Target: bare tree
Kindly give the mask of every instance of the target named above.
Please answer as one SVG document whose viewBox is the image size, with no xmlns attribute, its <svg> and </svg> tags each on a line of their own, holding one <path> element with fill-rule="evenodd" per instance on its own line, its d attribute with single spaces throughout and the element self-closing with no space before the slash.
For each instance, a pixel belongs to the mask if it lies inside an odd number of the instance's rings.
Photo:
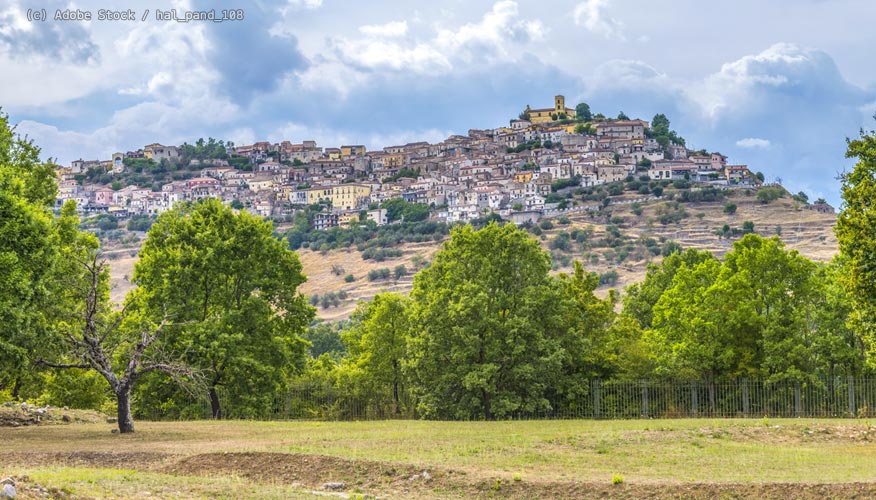
<svg viewBox="0 0 876 500">
<path fill-rule="evenodd" d="M 197 374 L 175 357 L 164 352 L 157 343 L 167 328 L 174 325 L 166 315 L 159 325 L 143 324 L 135 331 L 120 328 L 127 314 L 127 309 L 117 312 L 111 312 L 104 292 L 107 273 L 107 264 L 105 260 L 99 260 L 97 251 L 92 253 L 87 260 L 80 261 L 84 273 L 74 278 L 71 284 L 77 295 L 85 297 L 84 308 L 78 312 L 74 327 L 63 328 L 63 339 L 67 348 L 61 357 L 65 362 L 56 362 L 40 359 L 36 361 L 37 365 L 63 369 L 94 369 L 106 379 L 117 399 L 118 405 L 118 425 L 120 433 L 129 433 L 134 431 L 131 409 L 131 396 L 134 385 L 143 375 L 155 371 L 164 372 L 185 385 L 189 385 L 198 379 Z"/>
</svg>

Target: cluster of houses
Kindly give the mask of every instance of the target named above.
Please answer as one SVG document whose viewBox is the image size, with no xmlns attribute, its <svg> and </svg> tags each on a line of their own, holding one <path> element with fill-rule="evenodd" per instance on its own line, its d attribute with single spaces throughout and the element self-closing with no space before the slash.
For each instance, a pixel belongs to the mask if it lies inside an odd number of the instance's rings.
<svg viewBox="0 0 876 500">
<path fill-rule="evenodd" d="M 648 122 L 640 120 L 617 120 L 597 122 L 585 130 L 574 120 L 575 110 L 566 108 L 563 96 L 555 96 L 555 108 L 527 109 L 507 127 L 468 131 L 468 135 L 454 135 L 436 144 L 417 142 L 370 151 L 361 145 L 321 148 L 314 141 L 269 143 L 263 142 L 230 148 L 228 154 L 249 159 L 250 170 L 235 169 L 225 160 L 187 160 L 201 169 L 197 177 L 165 183 L 159 191 L 132 186 L 81 185 L 76 176 L 96 167 L 110 174 L 125 173 L 125 158 L 144 158 L 174 162 L 182 161 L 179 147 L 151 144 L 129 153 L 116 153 L 107 161 L 75 161 L 59 170 L 59 204 L 73 198 L 84 212 L 104 211 L 122 217 L 137 214 L 158 214 L 172 207 L 176 202 L 211 197 L 242 204 L 250 211 L 266 217 L 290 215 L 301 206 L 321 203 L 331 207 L 315 218 L 314 227 L 321 229 L 358 221 L 362 210 L 379 225 L 386 222 L 385 210 L 379 208 L 383 201 L 395 198 L 431 206 L 433 219 L 449 222 L 467 221 L 493 212 L 509 219 L 522 212 L 537 216 L 554 207 L 545 202 L 555 181 L 575 179 L 583 188 L 624 180 L 631 175 L 638 177 L 646 174 L 651 179 L 686 179 L 695 183 L 729 186 L 757 183 L 745 165 L 729 165 L 722 154 L 699 155 L 675 143 L 665 148 L 647 136 Z"/>
</svg>

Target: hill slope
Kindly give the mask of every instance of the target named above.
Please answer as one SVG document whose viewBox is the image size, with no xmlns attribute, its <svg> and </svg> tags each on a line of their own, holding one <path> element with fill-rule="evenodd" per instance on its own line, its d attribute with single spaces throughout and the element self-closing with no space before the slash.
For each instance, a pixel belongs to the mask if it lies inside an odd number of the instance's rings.
<svg viewBox="0 0 876 500">
<path fill-rule="evenodd" d="M 837 241 L 833 231 L 837 215 L 816 212 L 787 197 L 763 205 L 750 193 L 734 192 L 729 199 L 717 202 L 696 202 L 680 204 L 659 200 L 633 204 L 629 203 L 612 205 L 606 213 L 581 213 L 568 215 L 566 219 L 552 219 L 553 229 L 534 229 L 546 250 L 552 250 L 555 270 L 559 272 L 571 270 L 573 260 L 581 260 L 588 270 L 603 275 L 606 281 L 597 292 L 603 295 L 611 288 L 621 289 L 644 278 L 648 262 L 660 262 L 659 248 L 669 241 L 675 241 L 685 248 L 708 250 L 720 257 L 732 248 L 732 243 L 739 235 L 723 238 L 714 233 L 725 225 L 740 229 L 745 221 L 753 221 L 755 232 L 763 236 L 774 236 L 778 231 L 786 246 L 815 261 L 828 261 L 838 252 Z M 430 262 L 442 244 L 429 242 L 400 245 L 403 255 L 380 262 L 363 259 L 361 253 L 353 248 L 321 252 L 302 248 L 299 252 L 308 281 L 300 288 L 306 295 L 347 294 L 336 306 L 318 307 L 318 317 L 328 320 L 344 319 L 351 314 L 359 300 L 366 300 L 383 291 L 410 292 L 417 263 Z M 121 301 L 131 286 L 129 279 L 136 259 L 130 248 L 109 250 L 117 255 L 110 260 L 113 301 Z M 393 277 L 368 280 L 369 271 L 386 268 L 391 273 L 402 264 L 409 273 L 397 280 Z M 726 215 L 723 210 L 726 202 L 737 204 L 736 214 Z M 660 223 L 661 216 L 673 218 L 679 222 Z M 353 282 L 344 281 L 348 274 L 353 274 Z M 581 242 L 569 235 L 576 235 Z"/>
</svg>

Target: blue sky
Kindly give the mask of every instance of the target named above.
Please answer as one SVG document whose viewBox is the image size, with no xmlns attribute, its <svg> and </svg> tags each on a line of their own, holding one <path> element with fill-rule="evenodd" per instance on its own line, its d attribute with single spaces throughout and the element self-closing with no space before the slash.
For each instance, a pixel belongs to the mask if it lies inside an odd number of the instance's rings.
<svg viewBox="0 0 876 500">
<path fill-rule="evenodd" d="M 657 112 L 665 113 L 690 146 L 715 150 L 783 182 L 789 189 L 840 203 L 837 174 L 851 164 L 844 158 L 845 138 L 872 127 L 876 103 L 876 67 L 869 63 L 876 36 L 868 22 L 876 17 L 876 2 L 865 0 L 738 0 L 733 2 L 682 0 L 486 1 L 462 0 L 368 2 L 329 0 L 263 0 L 255 2 L 155 1 L 129 3 L 139 16 L 146 9 L 243 8 L 246 21 L 234 23 L 114 22 L 28 22 L 27 9 L 77 8 L 94 12 L 107 6 L 105 1 L 39 2 L 0 0 L 0 105 L 22 132 L 42 146 L 44 154 L 65 163 L 80 157 L 106 159 L 112 152 L 136 149 L 151 142 L 174 144 L 209 136 L 244 143 L 259 140 L 317 140 L 322 147 L 361 142 L 373 148 L 416 140 L 438 141 L 450 134 L 505 124 L 528 104 L 537 107 L 551 106 L 553 94 L 564 93 L 570 106 L 586 100 L 596 112 L 651 118 Z"/>
</svg>

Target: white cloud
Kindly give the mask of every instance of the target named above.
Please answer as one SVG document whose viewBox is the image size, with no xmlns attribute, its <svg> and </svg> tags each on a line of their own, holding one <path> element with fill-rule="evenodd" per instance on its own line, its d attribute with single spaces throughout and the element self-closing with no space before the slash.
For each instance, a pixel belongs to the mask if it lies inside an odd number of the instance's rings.
<svg viewBox="0 0 876 500">
<path fill-rule="evenodd" d="M 604 12 L 605 8 L 609 6 L 610 0 L 587 0 L 576 5 L 573 11 L 573 15 L 574 21 L 577 26 L 582 26 L 590 32 L 609 38 L 613 38 L 621 40 L 626 40 L 622 31 L 623 25 L 620 21 L 608 15 Z"/>
<path fill-rule="evenodd" d="M 323 0 L 288 0 L 288 7 L 293 10 L 304 9 L 312 10 L 320 8 L 323 4 Z"/>
<path fill-rule="evenodd" d="M 848 84 L 839 73 L 831 57 L 821 51 L 803 48 L 791 43 L 777 43 L 757 54 L 745 56 L 735 61 L 723 64 L 718 72 L 691 86 L 686 91 L 690 98 L 698 104 L 707 118 L 714 120 L 725 113 L 760 105 L 769 105 L 762 100 L 770 93 L 777 92 L 788 95 L 801 95 L 812 91 L 821 97 L 830 97 L 825 92 L 842 94 L 846 92 Z"/>
<path fill-rule="evenodd" d="M 362 38 L 354 39 L 338 37 L 330 39 L 330 45 L 334 50 L 305 72 L 304 79 L 314 79 L 306 73 L 322 75 L 328 72 L 319 65 L 330 65 L 337 62 L 364 72 L 379 70 L 403 71 L 418 74 L 442 75 L 466 66 L 482 63 L 508 62 L 518 60 L 522 53 L 519 47 L 544 38 L 547 29 L 540 19 L 521 19 L 517 3 L 512 0 L 500 0 L 477 22 L 465 24 L 456 28 L 439 28 L 431 39 L 407 39 L 408 26 L 406 21 L 397 21 L 379 25 L 366 25 L 359 28 Z"/>
<path fill-rule="evenodd" d="M 772 145 L 769 140 L 758 138 L 753 138 L 749 137 L 736 141 L 736 146 L 743 148 L 750 149 L 759 148 L 763 149 L 768 148 Z"/>
<path fill-rule="evenodd" d="M 385 24 L 377 25 L 363 25 L 358 28 L 359 32 L 367 36 L 374 37 L 401 37 L 407 34 L 408 30 L 408 26 L 407 21 L 393 21 Z"/>
</svg>

